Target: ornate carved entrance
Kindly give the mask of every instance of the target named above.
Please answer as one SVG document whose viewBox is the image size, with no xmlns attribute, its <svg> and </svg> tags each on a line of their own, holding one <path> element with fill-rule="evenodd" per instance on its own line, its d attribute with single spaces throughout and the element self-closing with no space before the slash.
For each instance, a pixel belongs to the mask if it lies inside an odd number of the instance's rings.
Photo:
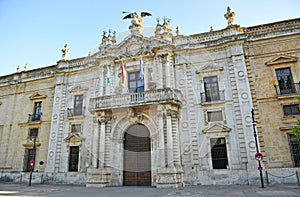
<svg viewBox="0 0 300 197">
<path fill-rule="evenodd" d="M 123 181 L 123 185 L 128 186 L 151 186 L 151 159 L 149 131 L 144 125 L 138 124 L 130 127 L 125 133 L 124 138 L 125 138 L 124 145 L 124 162 Z"/>
</svg>

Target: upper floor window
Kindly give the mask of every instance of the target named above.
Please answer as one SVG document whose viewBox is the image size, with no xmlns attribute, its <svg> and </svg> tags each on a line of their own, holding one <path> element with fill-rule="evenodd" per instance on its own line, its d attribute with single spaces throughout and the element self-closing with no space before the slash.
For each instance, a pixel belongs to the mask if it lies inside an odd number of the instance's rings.
<svg viewBox="0 0 300 197">
<path fill-rule="evenodd" d="M 81 131 L 81 124 L 72 124 L 71 127 L 71 133 L 80 133 Z"/>
<path fill-rule="evenodd" d="M 299 104 L 293 104 L 289 105 L 284 105 L 283 108 L 284 116 L 287 116 L 300 115 L 300 111 Z"/>
<path fill-rule="evenodd" d="M 35 102 L 34 105 L 33 114 L 30 114 L 29 117 L 29 122 L 34 121 L 40 121 L 42 112 L 41 111 L 42 105 L 42 101 L 38 101 L 40 102 Z"/>
<path fill-rule="evenodd" d="M 211 77 L 205 77 L 204 80 L 204 86 L 206 98 L 207 101 L 210 101 L 219 100 L 219 92 L 218 81 L 217 76 L 213 76 Z"/>
<path fill-rule="evenodd" d="M 295 93 L 295 84 L 293 83 L 293 79 L 292 74 L 290 68 L 282 68 L 278 69 L 275 69 L 277 79 L 278 83 L 277 94 L 288 94 Z"/>
<path fill-rule="evenodd" d="M 38 128 L 30 128 L 29 131 L 29 138 L 36 138 L 38 135 Z"/>
<path fill-rule="evenodd" d="M 219 121 L 223 121 L 223 115 L 222 111 L 207 111 L 207 121 L 210 122 Z"/>
<path fill-rule="evenodd" d="M 221 100 L 219 88 L 218 84 L 218 80 L 217 76 L 213 76 L 211 77 L 205 77 L 203 78 L 204 82 L 204 88 L 205 92 L 201 94 L 201 99 L 203 102 L 216 101 Z"/>
<path fill-rule="evenodd" d="M 38 101 L 40 102 L 35 102 L 34 105 L 32 120 L 32 121 L 39 120 L 41 119 L 42 109 L 42 101 Z"/>
<path fill-rule="evenodd" d="M 82 115 L 83 103 L 83 95 L 75 95 L 74 100 L 74 108 L 73 115 Z"/>
<path fill-rule="evenodd" d="M 128 82 L 129 92 L 143 92 L 144 90 L 144 80 L 141 80 L 139 76 L 141 74 L 138 72 L 130 72 L 132 73 L 128 73 L 129 78 Z"/>
</svg>

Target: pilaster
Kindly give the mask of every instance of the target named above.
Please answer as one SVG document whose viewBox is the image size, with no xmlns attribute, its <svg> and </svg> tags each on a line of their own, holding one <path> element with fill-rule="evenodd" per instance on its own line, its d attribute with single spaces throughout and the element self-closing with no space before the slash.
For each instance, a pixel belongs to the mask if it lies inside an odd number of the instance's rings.
<svg viewBox="0 0 300 197">
<path fill-rule="evenodd" d="M 62 145 L 63 141 L 64 122 L 66 106 L 66 100 L 67 88 L 65 84 L 64 83 L 64 76 L 62 76 L 57 79 L 59 84 L 55 87 L 54 101 L 52 110 L 53 112 L 51 126 L 50 131 L 50 135 L 48 151 L 47 166 L 45 170 L 47 172 L 59 172 L 59 171 L 61 160 Z"/>
<path fill-rule="evenodd" d="M 165 149 L 164 129 L 163 126 L 164 122 L 163 117 L 164 119 L 164 115 L 162 109 L 161 109 L 159 110 L 158 111 L 158 129 L 159 141 L 159 145 L 158 149 L 159 151 L 158 158 L 159 156 L 158 161 L 160 161 L 160 168 L 164 168 L 166 166 Z"/>
<path fill-rule="evenodd" d="M 105 166 L 105 162 L 106 132 L 106 125 L 109 119 L 109 113 L 105 111 L 101 111 L 97 113 L 97 128 L 95 127 L 93 143 L 93 151 L 95 155 L 95 157 L 93 160 L 93 167 L 88 169 L 87 172 L 87 187 L 105 187 L 110 185 L 111 179 L 111 173 L 109 168 Z M 100 131 L 99 128 L 99 124 L 100 126 Z"/>
<path fill-rule="evenodd" d="M 174 166 L 173 149 L 173 143 L 172 128 L 171 115 L 171 111 L 172 110 L 168 109 L 166 114 L 167 130 L 167 151 L 168 153 L 167 158 L 168 162 L 167 165 L 168 167 L 172 167 Z"/>
<path fill-rule="evenodd" d="M 98 168 L 99 165 L 98 160 L 99 156 L 98 152 L 99 146 L 99 126 L 97 121 L 96 125 L 95 123 L 93 129 L 92 148 L 92 165 L 94 168 Z"/>
<path fill-rule="evenodd" d="M 159 133 L 159 144 L 160 156 L 166 154 L 167 163 L 163 163 L 166 161 L 161 161 L 161 168 L 158 169 L 157 176 L 157 188 L 177 188 L 183 186 L 183 172 L 181 164 L 179 149 L 179 145 L 178 130 L 178 107 L 170 105 L 164 105 L 163 107 L 165 110 L 159 114 L 159 124 L 163 124 L 165 118 L 165 127 L 161 127 L 167 130 Z M 166 138 L 168 139 L 164 139 L 164 132 L 166 132 Z M 160 150 L 166 147 L 167 151 Z M 163 160 L 165 157 L 161 157 L 161 160 Z"/>
<path fill-rule="evenodd" d="M 99 168 L 104 168 L 104 163 L 105 163 L 104 159 L 105 151 L 105 134 L 107 118 L 104 110 L 100 113 L 100 117 L 98 117 L 98 121 L 100 125 L 100 135 L 99 152 Z"/>
</svg>

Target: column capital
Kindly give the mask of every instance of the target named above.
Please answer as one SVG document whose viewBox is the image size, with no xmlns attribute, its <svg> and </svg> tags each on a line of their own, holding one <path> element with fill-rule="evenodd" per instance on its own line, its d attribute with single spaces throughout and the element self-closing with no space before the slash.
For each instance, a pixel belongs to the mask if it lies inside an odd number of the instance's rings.
<svg viewBox="0 0 300 197">
<path fill-rule="evenodd" d="M 104 111 L 100 111 L 102 112 L 97 113 L 97 119 L 100 124 L 104 124 L 111 119 L 110 115 L 106 112 Z"/>
<path fill-rule="evenodd" d="M 171 116 L 173 118 L 177 118 L 179 113 L 177 110 L 169 109 L 166 110 L 166 115 L 169 116 Z"/>
</svg>

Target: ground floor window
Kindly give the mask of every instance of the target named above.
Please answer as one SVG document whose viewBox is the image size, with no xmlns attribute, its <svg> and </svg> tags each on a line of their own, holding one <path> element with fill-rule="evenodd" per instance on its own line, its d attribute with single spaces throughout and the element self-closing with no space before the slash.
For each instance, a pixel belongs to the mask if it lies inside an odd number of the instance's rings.
<svg viewBox="0 0 300 197">
<path fill-rule="evenodd" d="M 225 138 L 211 138 L 210 141 L 211 145 L 211 149 L 212 161 L 213 169 L 227 169 L 228 163 L 227 151 L 226 147 L 226 143 Z"/>
<path fill-rule="evenodd" d="M 294 167 L 300 167 L 300 140 L 295 137 L 292 133 L 288 133 L 289 144 L 290 148 L 291 156 L 293 163 Z"/>
<path fill-rule="evenodd" d="M 23 171 L 28 172 L 30 172 L 32 170 L 32 166 L 30 166 L 30 162 L 31 160 L 35 160 L 35 149 L 31 148 L 33 149 L 25 149 L 24 160 Z"/>
<path fill-rule="evenodd" d="M 79 146 L 72 146 L 70 147 L 69 162 L 69 171 L 78 171 L 79 154 Z"/>
</svg>

